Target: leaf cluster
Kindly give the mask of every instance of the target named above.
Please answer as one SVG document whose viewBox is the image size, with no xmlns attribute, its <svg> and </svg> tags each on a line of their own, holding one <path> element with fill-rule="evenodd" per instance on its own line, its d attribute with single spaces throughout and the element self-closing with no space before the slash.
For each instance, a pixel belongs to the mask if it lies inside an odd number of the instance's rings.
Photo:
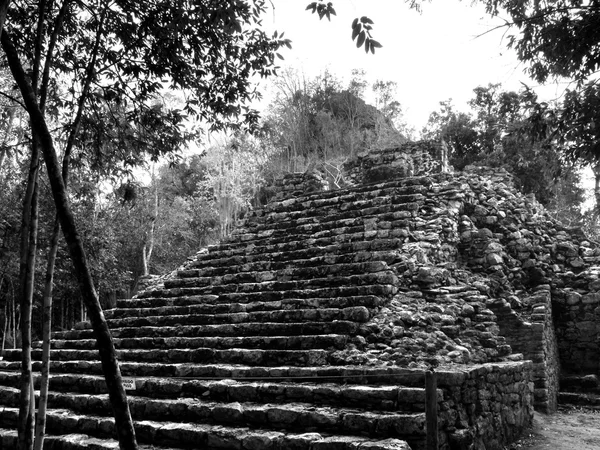
<svg viewBox="0 0 600 450">
<path fill-rule="evenodd" d="M 374 22 L 366 16 L 362 16 L 361 18 L 355 18 L 352 24 L 352 41 L 356 40 L 356 44 L 357 48 L 361 48 L 363 45 L 366 53 L 370 52 L 374 54 L 376 48 L 381 48 L 382 46 L 380 43 L 372 38 L 371 32 L 373 28 L 372 26 Z"/>
<path fill-rule="evenodd" d="M 381 48 L 382 46 L 378 41 L 374 40 L 371 34 L 373 21 L 365 15 L 352 21 L 352 41 L 356 40 L 356 45 L 358 49 L 364 46 L 365 52 L 374 54 L 376 48 Z M 319 0 L 308 4 L 306 9 L 318 14 L 320 20 L 326 17 L 331 21 L 331 15 L 336 15 L 332 2 L 326 2 L 323 0 Z M 423 0 L 405 0 L 409 5 L 410 8 L 419 11 L 421 10 L 421 4 Z"/>
<path fill-rule="evenodd" d="M 331 15 L 336 15 L 335 8 L 334 10 L 332 2 L 325 3 L 323 0 L 319 0 L 318 2 L 313 2 L 306 6 L 306 10 L 311 10 L 313 14 L 317 13 L 320 20 L 326 17 L 330 22 L 331 18 Z"/>
<path fill-rule="evenodd" d="M 241 118 L 254 126 L 258 115 L 245 104 L 260 96 L 251 83 L 252 76 L 265 77 L 276 73 L 277 49 L 291 46 L 290 41 L 277 33 L 268 36 L 262 28 L 261 17 L 266 9 L 265 0 L 230 0 L 218 1 L 156 0 L 145 2 L 122 0 L 95 2 L 66 0 L 62 22 L 58 23 L 60 10 L 54 2 L 49 2 L 44 23 L 44 41 L 48 42 L 53 31 L 58 35 L 52 69 L 54 79 L 68 80 L 75 95 L 79 92 L 78 86 L 85 75 L 94 46 L 99 43 L 98 63 L 92 68 L 94 89 L 106 91 L 106 95 L 114 95 L 131 104 L 151 103 L 158 92 L 167 87 L 187 92 L 187 100 L 183 110 L 186 114 L 207 122 L 215 129 L 238 125 Z M 35 56 L 33 51 L 37 37 L 32 23 L 37 22 L 37 2 L 18 2 L 10 9 L 6 27 L 21 54 L 31 62 Z"/>
</svg>

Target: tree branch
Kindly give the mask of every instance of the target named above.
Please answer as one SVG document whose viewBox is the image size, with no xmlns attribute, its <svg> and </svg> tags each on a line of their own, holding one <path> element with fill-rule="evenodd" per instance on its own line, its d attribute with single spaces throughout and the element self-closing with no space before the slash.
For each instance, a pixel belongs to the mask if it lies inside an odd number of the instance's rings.
<svg viewBox="0 0 600 450">
<path fill-rule="evenodd" d="M 26 107 L 24 103 L 18 99 L 12 96 L 1 91 L 0 92 L 0 96 L 2 96 L 10 100 L 15 103 L 16 103 L 25 109 L 26 109 Z"/>
<path fill-rule="evenodd" d="M 94 69 L 96 62 L 103 31 L 104 31 L 104 22 L 107 10 L 106 7 L 103 11 L 99 22 L 91 57 L 87 68 L 84 82 L 81 94 L 79 99 L 75 118 L 71 126 L 71 130 L 68 137 L 63 157 L 63 161 L 62 174 L 65 185 L 68 185 L 68 163 L 75 140 L 77 134 L 79 130 L 85 104 L 88 98 L 91 84 L 95 73 Z"/>
<path fill-rule="evenodd" d="M 47 92 L 49 81 L 50 70 L 52 63 L 54 50 L 59 34 L 62 29 L 62 24 L 66 15 L 70 1 L 71 0 L 64 0 L 56 20 L 48 46 L 40 90 L 40 107 L 42 111 L 44 111 L 47 98 Z"/>
</svg>

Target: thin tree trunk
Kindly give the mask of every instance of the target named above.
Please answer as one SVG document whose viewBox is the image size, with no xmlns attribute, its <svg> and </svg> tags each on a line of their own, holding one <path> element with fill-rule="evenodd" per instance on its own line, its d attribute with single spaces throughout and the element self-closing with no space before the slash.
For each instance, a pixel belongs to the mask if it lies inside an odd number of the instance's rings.
<svg viewBox="0 0 600 450">
<path fill-rule="evenodd" d="M 42 333 L 43 346 L 42 353 L 42 363 L 39 402 L 35 433 L 34 450 L 42 450 L 45 436 L 46 416 L 49 382 L 50 358 L 52 321 L 52 297 L 54 269 L 58 248 L 60 229 L 59 220 L 55 219 L 48 257 L 43 301 L 42 322 L 43 326 Z"/>
<path fill-rule="evenodd" d="M 152 179 L 154 186 L 153 207 L 153 211 L 149 228 L 146 241 L 143 246 L 142 251 L 143 276 L 149 276 L 149 265 L 153 250 L 154 244 L 154 238 L 156 221 L 158 216 L 158 189 L 155 175 L 153 166 L 152 175 Z"/>
<path fill-rule="evenodd" d="M 61 328 L 62 330 L 66 329 L 66 315 L 65 306 L 64 297 L 61 297 L 60 307 L 61 315 Z"/>
<path fill-rule="evenodd" d="M 20 90 L 31 120 L 31 124 L 35 134 L 39 136 L 52 192 L 61 226 L 67 244 L 84 301 L 89 312 L 90 321 L 96 337 L 106 383 L 115 418 L 115 425 L 121 450 L 138 450 L 133 423 L 130 413 L 115 350 L 114 344 L 96 293 L 83 247 L 68 200 L 52 138 L 43 115 L 36 100 L 33 90 L 21 65 L 18 54 L 9 36 L 3 32 L 1 40 L 13 76 Z"/>
<path fill-rule="evenodd" d="M 38 188 L 37 183 L 39 164 L 39 149 L 38 142 L 34 134 L 26 194 L 23 204 L 23 211 L 20 252 L 21 256 L 20 267 L 20 295 L 21 317 L 21 345 L 22 349 L 21 356 L 21 386 L 18 426 L 18 449 L 23 450 L 28 450 L 32 448 L 33 442 L 33 429 L 34 419 L 31 413 L 31 407 L 34 400 L 31 395 L 32 379 L 31 340 L 31 322 L 35 267 L 35 259 L 37 248 L 37 240 Z"/>
<path fill-rule="evenodd" d="M 12 286 L 11 306 L 11 310 L 12 336 L 12 350 L 16 349 L 16 308 L 14 290 L 14 286 Z"/>
<path fill-rule="evenodd" d="M 9 322 L 8 311 L 8 301 L 7 301 L 4 306 L 4 322 L 2 339 L 2 343 L 1 347 L 2 353 L 3 353 L 5 349 L 6 335 L 8 331 Z M 1 288 L 1 284 L 0 282 L 0 286 Z"/>
<path fill-rule="evenodd" d="M 594 214 L 594 218 L 596 222 L 600 214 L 600 163 L 595 163 L 592 167 L 595 179 L 594 196 L 595 201 Z"/>
</svg>

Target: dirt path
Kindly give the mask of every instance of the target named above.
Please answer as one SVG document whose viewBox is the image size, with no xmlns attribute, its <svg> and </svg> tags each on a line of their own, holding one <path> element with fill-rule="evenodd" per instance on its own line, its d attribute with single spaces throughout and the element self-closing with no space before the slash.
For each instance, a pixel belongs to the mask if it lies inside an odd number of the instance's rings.
<svg viewBox="0 0 600 450">
<path fill-rule="evenodd" d="M 507 448 L 511 450 L 519 450 L 523 449 L 532 450 L 600 450 L 600 412 L 580 409 L 566 409 L 553 415 L 535 414 L 533 428 L 520 440 Z"/>
</svg>

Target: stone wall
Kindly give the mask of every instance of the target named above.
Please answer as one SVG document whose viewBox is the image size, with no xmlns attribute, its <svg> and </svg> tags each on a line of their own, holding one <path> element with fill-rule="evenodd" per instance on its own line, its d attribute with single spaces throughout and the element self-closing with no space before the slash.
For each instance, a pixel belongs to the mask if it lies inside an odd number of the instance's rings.
<svg viewBox="0 0 600 450">
<path fill-rule="evenodd" d="M 574 374 L 600 374 L 600 268 L 593 267 L 577 275 L 571 272 L 566 274 L 554 283 L 553 296 L 556 328 L 561 362 L 565 375 Z"/>
<path fill-rule="evenodd" d="M 473 365 L 456 365 L 436 368 L 438 395 L 438 430 L 440 450 L 503 450 L 532 425 L 533 415 L 532 397 L 533 393 L 532 372 L 533 364 L 529 361 L 516 361 Z M 390 366 L 388 373 L 381 374 L 380 381 L 370 377 L 370 382 L 379 382 L 417 388 L 423 388 L 425 384 L 425 373 L 419 369 L 402 369 Z M 404 388 L 401 395 L 408 401 L 412 402 L 414 410 L 425 411 L 425 400 L 416 388 L 412 393 Z M 426 450 L 424 434 L 415 434 L 409 441 L 412 449 L 419 450 Z M 416 430 L 421 429 L 422 423 L 419 417 L 415 416 L 412 423 L 408 422 L 406 428 Z M 355 383 L 360 381 L 353 377 Z"/>
<path fill-rule="evenodd" d="M 505 300 L 500 299 L 489 306 L 496 315 L 501 334 L 506 337 L 514 352 L 523 354 L 524 359 L 533 361 L 534 404 L 535 408 L 546 413 L 556 412 L 559 383 L 560 364 L 558 354 L 558 348 L 553 321 L 550 289 L 549 285 L 542 285 L 525 300 L 530 312 L 528 321 L 519 316 Z"/>
<path fill-rule="evenodd" d="M 275 180 L 274 189 L 276 192 L 273 200 L 279 201 L 296 197 L 316 192 L 326 191 L 330 189 L 329 183 L 324 175 L 319 170 L 313 169 L 306 172 L 300 173 L 291 173 Z"/>
<path fill-rule="evenodd" d="M 408 142 L 399 147 L 384 149 L 377 149 L 362 153 L 344 165 L 345 177 L 348 183 L 355 185 L 383 181 L 395 178 L 439 173 L 444 171 L 443 157 L 444 149 L 443 144 L 429 141 L 422 141 L 418 142 Z"/>
<path fill-rule="evenodd" d="M 529 361 L 522 362 L 492 363 L 465 367 L 461 370 L 438 371 L 438 387 L 444 392 L 444 398 L 440 405 L 440 415 L 441 427 L 447 434 L 448 448 L 452 450 L 503 449 L 509 443 L 519 437 L 524 430 L 531 425 L 533 414 L 532 402 L 533 386 L 531 381 L 532 365 Z"/>
<path fill-rule="evenodd" d="M 396 178 L 434 174 L 445 171 L 446 167 L 443 156 L 445 155 L 444 144 L 430 141 L 421 141 L 419 142 L 408 142 L 399 147 L 372 150 L 360 154 L 355 158 L 345 163 L 343 169 L 343 173 L 338 183 L 342 186 L 347 186 L 384 181 Z M 327 171 L 316 165 L 301 173 L 287 174 L 275 180 L 273 188 L 275 192 L 274 200 L 279 201 L 304 195 L 314 192 L 327 191 L 336 187 Z"/>
</svg>

